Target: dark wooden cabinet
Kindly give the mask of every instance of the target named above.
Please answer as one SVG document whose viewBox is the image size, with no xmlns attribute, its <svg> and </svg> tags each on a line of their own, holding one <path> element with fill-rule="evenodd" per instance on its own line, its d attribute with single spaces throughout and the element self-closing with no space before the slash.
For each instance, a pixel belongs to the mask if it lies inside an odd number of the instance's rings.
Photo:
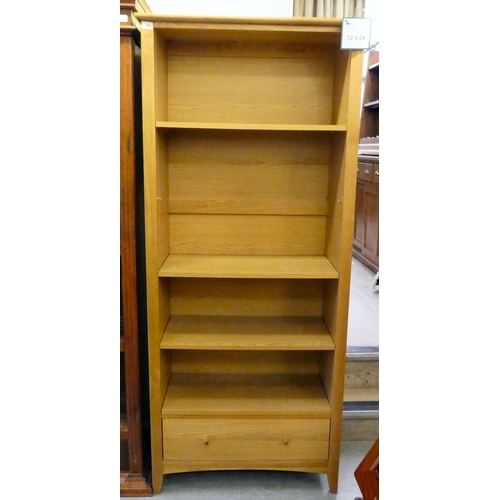
<svg viewBox="0 0 500 500">
<path fill-rule="evenodd" d="M 356 199 L 355 222 L 354 241 L 353 252 L 354 256 L 373 271 L 378 273 L 379 267 L 379 156 L 366 156 L 360 155 L 358 158 L 358 165 Z"/>
<path fill-rule="evenodd" d="M 149 419 L 147 397 L 147 376 L 144 378 L 144 365 L 147 361 L 141 337 L 145 336 L 145 326 L 141 318 L 141 310 L 145 309 L 140 300 L 141 280 L 141 256 L 144 252 L 141 242 L 145 239 L 141 233 L 141 174 L 140 83 L 140 55 L 139 32 L 133 24 L 132 14 L 137 8 L 135 0 L 125 0 L 120 3 L 120 266 L 120 446 L 120 496 L 152 496 L 152 491 L 147 472 L 148 468 L 147 425 Z"/>
<path fill-rule="evenodd" d="M 364 78 L 364 85 L 360 131 L 360 138 L 373 137 L 379 136 L 379 50 L 371 50 L 368 52 L 367 69 Z"/>
<path fill-rule="evenodd" d="M 379 50 L 370 50 L 366 55 L 366 69 L 364 80 L 360 132 L 360 139 L 358 151 L 358 163 L 356 197 L 355 223 L 353 253 L 356 258 L 373 271 L 377 273 L 379 269 L 379 177 L 380 171 L 379 160 Z"/>
</svg>

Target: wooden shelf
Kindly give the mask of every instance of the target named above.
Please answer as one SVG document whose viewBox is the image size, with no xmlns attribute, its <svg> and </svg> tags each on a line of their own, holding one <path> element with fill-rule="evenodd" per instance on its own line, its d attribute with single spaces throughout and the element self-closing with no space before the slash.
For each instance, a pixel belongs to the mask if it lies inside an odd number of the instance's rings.
<svg viewBox="0 0 500 500">
<path fill-rule="evenodd" d="M 295 418 L 329 418 L 331 410 L 318 374 L 211 374 L 176 373 L 172 375 L 163 404 L 162 417 L 236 417 L 240 416 L 253 417 L 268 417 L 289 416 Z"/>
<path fill-rule="evenodd" d="M 186 316 L 179 315 L 171 317 L 167 326 L 160 344 L 161 349 L 186 349 L 249 350 L 334 350 L 335 345 L 321 317 L 278 317 L 236 316 Z"/>
<path fill-rule="evenodd" d="M 338 278 L 339 274 L 326 257 L 316 256 L 305 256 L 301 257 L 289 256 L 247 256 L 203 255 L 176 255 L 170 254 L 159 270 L 159 277 L 190 277 L 223 278 L 289 278 L 334 279 Z"/>
<path fill-rule="evenodd" d="M 320 132 L 342 132 L 347 130 L 346 125 L 330 125 L 312 124 L 308 125 L 296 124 L 265 124 L 243 123 L 214 123 L 192 122 L 181 122 L 159 121 L 155 123 L 157 128 L 176 129 L 189 129 L 212 130 L 246 130 L 279 131 Z"/>
</svg>

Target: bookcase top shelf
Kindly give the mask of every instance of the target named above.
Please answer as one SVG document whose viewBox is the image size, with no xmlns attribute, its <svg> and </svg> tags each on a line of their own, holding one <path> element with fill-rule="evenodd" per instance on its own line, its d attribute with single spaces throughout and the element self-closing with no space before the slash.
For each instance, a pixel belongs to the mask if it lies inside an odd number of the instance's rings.
<svg viewBox="0 0 500 500">
<path fill-rule="evenodd" d="M 172 39 L 202 39 L 215 41 L 230 40 L 236 36 L 238 41 L 248 41 L 252 40 L 267 41 L 300 42 L 309 41 L 316 44 L 325 43 L 340 42 L 342 18 L 316 18 L 294 17 L 270 18 L 259 17 L 201 16 L 191 16 L 145 13 L 139 13 L 135 15 L 139 21 L 154 23 L 154 29 L 162 36 Z"/>
</svg>

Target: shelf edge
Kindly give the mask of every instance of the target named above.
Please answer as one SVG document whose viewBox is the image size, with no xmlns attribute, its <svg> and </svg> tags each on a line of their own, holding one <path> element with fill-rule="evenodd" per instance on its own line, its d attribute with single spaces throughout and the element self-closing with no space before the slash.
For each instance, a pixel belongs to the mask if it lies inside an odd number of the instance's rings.
<svg viewBox="0 0 500 500">
<path fill-rule="evenodd" d="M 288 131 L 311 132 L 344 132 L 348 129 L 346 125 L 329 125 L 299 124 L 263 124 L 243 123 L 191 122 L 156 121 L 156 129 L 182 129 L 187 130 L 191 129 L 200 130 L 232 130 L 265 131 Z"/>
</svg>

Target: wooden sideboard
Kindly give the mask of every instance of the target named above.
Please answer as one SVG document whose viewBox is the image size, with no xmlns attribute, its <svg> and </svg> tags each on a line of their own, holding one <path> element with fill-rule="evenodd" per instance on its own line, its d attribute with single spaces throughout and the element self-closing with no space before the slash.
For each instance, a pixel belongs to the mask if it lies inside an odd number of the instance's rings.
<svg viewBox="0 0 500 500">
<path fill-rule="evenodd" d="M 358 158 L 355 223 L 353 254 L 359 261 L 375 272 L 379 272 L 379 156 L 359 155 Z"/>
</svg>

